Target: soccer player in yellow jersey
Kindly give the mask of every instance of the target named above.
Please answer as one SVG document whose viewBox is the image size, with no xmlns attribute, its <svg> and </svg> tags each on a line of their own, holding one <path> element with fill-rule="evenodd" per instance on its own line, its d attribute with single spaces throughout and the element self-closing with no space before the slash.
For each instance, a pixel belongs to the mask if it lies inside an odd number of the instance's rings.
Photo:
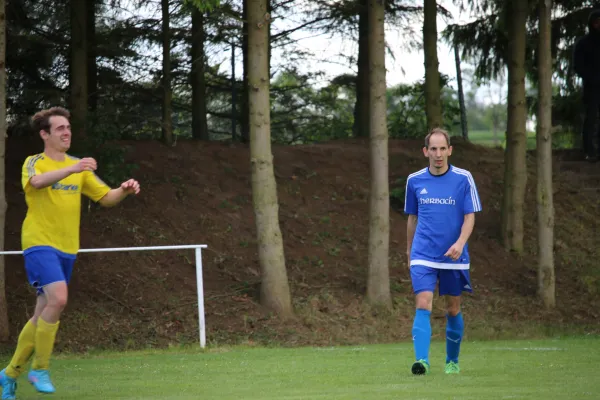
<svg viewBox="0 0 600 400">
<path fill-rule="evenodd" d="M 67 154 L 71 141 L 70 113 L 59 106 L 36 113 L 31 120 L 34 131 L 39 133 L 44 142 L 44 153 L 27 157 L 22 168 L 22 184 L 28 209 L 22 228 L 22 246 L 27 276 L 30 283 L 37 291 L 37 300 L 34 314 L 21 331 L 16 350 L 8 366 L 0 372 L 0 384 L 3 390 L 1 399 L 15 399 L 16 380 L 33 354 L 35 354 L 28 377 L 29 382 L 41 393 L 54 393 L 55 389 L 49 377 L 49 362 L 53 348 L 61 314 L 67 303 L 68 285 L 79 248 L 80 211 L 82 194 L 103 206 L 110 207 L 119 203 L 129 195 L 140 193 L 139 183 L 133 179 L 123 182 L 119 188 L 112 189 L 99 179 L 94 172 L 98 165 L 93 158 L 78 159 Z"/>
</svg>

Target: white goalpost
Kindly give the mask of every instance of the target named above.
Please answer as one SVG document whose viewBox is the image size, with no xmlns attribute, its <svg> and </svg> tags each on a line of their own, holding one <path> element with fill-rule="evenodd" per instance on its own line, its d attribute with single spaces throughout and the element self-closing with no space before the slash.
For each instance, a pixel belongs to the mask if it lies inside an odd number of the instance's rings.
<svg viewBox="0 0 600 400">
<path fill-rule="evenodd" d="M 204 244 L 198 244 L 196 245 L 182 245 L 160 246 L 131 247 L 113 248 L 102 248 L 80 249 L 78 253 L 118 252 L 137 251 L 154 251 L 173 250 L 194 249 L 195 253 L 196 274 L 197 282 L 198 307 L 199 323 L 199 337 L 201 349 L 205 347 L 206 343 L 205 321 L 204 302 L 203 277 L 202 254 L 202 249 L 208 246 Z M 0 255 L 22 255 L 24 251 L 0 251 Z"/>
</svg>

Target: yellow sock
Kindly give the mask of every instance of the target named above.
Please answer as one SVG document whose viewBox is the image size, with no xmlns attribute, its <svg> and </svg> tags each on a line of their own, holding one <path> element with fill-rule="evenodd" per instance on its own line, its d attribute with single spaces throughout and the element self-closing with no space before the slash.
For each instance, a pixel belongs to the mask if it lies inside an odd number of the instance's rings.
<svg viewBox="0 0 600 400">
<path fill-rule="evenodd" d="M 49 366 L 50 357 L 52 353 L 56 335 L 59 325 L 58 321 L 53 324 L 49 324 L 40 317 L 38 320 L 35 342 L 35 356 L 32 365 L 32 370 L 47 370 Z"/>
<path fill-rule="evenodd" d="M 22 372 L 25 365 L 29 360 L 35 348 L 36 332 L 36 325 L 29 320 L 23 328 L 19 336 L 16 350 L 10 363 L 6 370 L 6 375 L 16 380 Z"/>
</svg>

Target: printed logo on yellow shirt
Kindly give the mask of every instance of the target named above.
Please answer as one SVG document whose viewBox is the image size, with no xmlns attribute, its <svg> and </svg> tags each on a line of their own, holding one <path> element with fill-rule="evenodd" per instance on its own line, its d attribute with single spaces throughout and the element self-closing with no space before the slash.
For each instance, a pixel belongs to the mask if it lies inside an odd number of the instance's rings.
<svg viewBox="0 0 600 400">
<path fill-rule="evenodd" d="M 54 184 L 50 187 L 54 190 L 59 190 L 73 193 L 74 194 L 78 193 L 79 187 L 79 185 L 68 184 L 66 185 L 59 182 L 58 182 Z"/>
</svg>

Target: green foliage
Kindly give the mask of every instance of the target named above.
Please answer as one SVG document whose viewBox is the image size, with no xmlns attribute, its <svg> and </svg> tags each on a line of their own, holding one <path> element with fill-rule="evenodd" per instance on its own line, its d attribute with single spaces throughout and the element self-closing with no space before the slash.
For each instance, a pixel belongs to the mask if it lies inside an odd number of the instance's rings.
<svg viewBox="0 0 600 400">
<path fill-rule="evenodd" d="M 395 180 L 392 184 L 390 190 L 390 206 L 394 209 L 399 210 L 403 210 L 404 206 L 406 185 L 406 177 L 402 177 Z"/>
<path fill-rule="evenodd" d="M 132 178 L 135 170 L 138 169 L 138 165 L 133 163 L 127 163 L 125 158 L 126 152 L 126 148 L 122 146 L 116 145 L 106 144 L 94 152 L 99 168 L 98 174 L 109 186 L 116 187 L 126 180 Z"/>
<path fill-rule="evenodd" d="M 87 148 L 97 152 L 105 142 L 124 139 L 157 139 L 161 137 L 161 66 L 159 62 L 161 42 L 160 3 L 142 1 L 130 12 L 116 12 L 110 8 L 111 3 L 95 2 L 96 30 L 89 52 L 97 59 L 95 79 L 90 79 Z M 237 61 L 241 58 L 242 20 L 241 2 L 210 0 L 184 0 L 180 6 L 171 8 L 172 48 L 171 54 L 173 103 L 172 120 L 175 137 L 191 137 L 191 123 L 190 52 L 191 40 L 189 21 L 193 7 L 202 11 L 206 38 L 204 59 L 208 124 L 211 139 L 231 139 L 232 122 L 237 126 L 236 137 L 241 134 L 243 86 L 241 71 L 236 70 L 236 80 L 232 82 L 227 54 L 223 59 L 221 52 L 235 46 Z M 27 118 L 41 108 L 57 105 L 68 106 L 69 85 L 70 21 L 63 16 L 68 14 L 68 2 L 61 0 L 53 3 L 28 0 L 17 0 L 7 3 L 7 68 L 8 72 L 7 103 L 10 136 L 26 134 Z M 295 27 L 279 32 L 274 28 L 271 36 L 273 48 L 285 46 L 284 63 L 272 69 L 277 71 L 271 86 L 271 123 L 272 137 L 275 142 L 287 144 L 306 143 L 353 137 L 356 76 L 348 75 L 322 86 L 322 73 L 315 71 L 305 74 L 299 72 L 295 66 L 297 60 L 305 60 L 313 56 L 297 46 L 291 35 Z M 297 2 L 272 2 L 273 14 L 297 13 L 299 26 L 319 32 L 346 32 L 348 37 L 355 35 L 359 9 L 354 2 L 319 2 L 313 6 Z M 398 1 L 386 2 L 389 23 L 410 33 L 411 23 L 420 15 L 421 7 Z M 402 120 L 407 110 L 399 108 L 390 111 L 398 120 Z M 111 149 L 109 158 L 118 164 L 121 158 Z M 233 122 L 232 103 L 233 89 L 236 114 Z M 409 129 L 414 132 L 421 127 L 414 124 Z M 348 58 L 349 64 L 356 63 L 352 56 Z M 416 114 L 420 113 L 421 104 L 417 104 Z"/>
<path fill-rule="evenodd" d="M 557 85 L 553 100 L 553 125 L 560 125 L 567 130 L 578 130 L 579 111 L 572 108 L 581 104 L 572 100 L 579 97 L 581 90 L 579 79 L 575 76 L 573 68 L 573 48 L 577 40 L 587 33 L 587 20 L 591 11 L 598 6 L 598 2 L 594 0 L 575 1 L 571 0 L 555 0 L 551 26 L 552 32 L 551 49 L 553 61 L 553 83 Z M 478 18 L 466 24 L 451 24 L 441 34 L 442 39 L 450 45 L 458 44 L 461 51 L 463 60 L 475 65 L 475 76 L 484 80 L 492 80 L 502 73 L 508 60 L 508 24 L 511 18 L 510 3 L 497 0 L 486 0 L 467 4 Z M 538 7 L 531 2 L 530 12 L 526 28 L 526 70 L 527 82 L 536 88 L 538 80 Z M 537 110 L 532 104 L 537 94 L 532 93 L 528 102 L 528 113 L 533 116 Z M 560 117 L 555 120 L 554 114 Z M 464 4 L 468 2 L 458 2 Z"/>
<path fill-rule="evenodd" d="M 389 89 L 387 94 L 388 110 L 388 128 L 390 137 L 395 138 L 411 138 L 422 137 L 427 130 L 427 124 L 425 112 L 424 83 L 425 82 L 421 81 L 411 85 L 401 84 Z M 449 79 L 442 74 L 441 79 L 442 89 L 441 94 L 443 121 L 444 127 L 449 130 L 459 126 L 460 122 L 460 109 L 456 92 L 447 85 Z"/>
<path fill-rule="evenodd" d="M 125 157 L 127 150 L 126 148 L 117 144 L 104 144 L 103 146 L 94 148 L 93 145 L 89 145 L 79 146 L 70 152 L 73 156 L 81 158 L 84 157 L 92 157 L 96 159 L 98 166 L 97 175 L 111 187 L 119 186 L 124 181 L 133 177 L 133 173 L 139 166 L 134 163 L 127 163 Z"/>
<path fill-rule="evenodd" d="M 89 116 L 88 126 L 94 126 L 93 120 L 101 121 L 105 132 L 112 131 L 111 139 L 155 139 L 160 137 L 161 105 L 161 67 L 156 58 L 161 42 L 159 2 L 142 1 L 134 9 L 128 5 L 128 12 L 118 12 L 111 9 L 109 3 L 95 2 L 96 25 L 94 43 L 88 51 L 95 52 L 97 63 L 96 78 L 89 81 L 96 86 L 89 89 L 90 110 L 94 115 Z M 17 0 L 7 3 L 7 103 L 10 136 L 28 135 L 28 118 L 41 108 L 59 105 L 68 107 L 70 23 L 68 2 L 62 0 L 55 2 L 42 2 L 30 0 Z M 223 11 L 219 0 L 185 0 L 186 6 L 172 9 L 171 18 L 173 37 L 172 61 L 174 130 L 177 135 L 190 136 L 191 102 L 189 80 L 190 60 L 189 20 L 191 7 L 200 7 L 207 11 Z M 206 65 L 206 76 L 209 86 L 207 97 L 210 113 L 220 112 L 212 107 L 211 101 L 222 91 L 221 86 L 228 74 L 213 65 Z M 220 46 L 223 40 L 212 36 L 215 27 L 222 25 L 218 13 L 204 15 L 204 26 L 208 36 L 207 47 Z"/>
<path fill-rule="evenodd" d="M 552 133 L 552 149 L 570 149 L 579 148 L 581 140 L 579 133 L 571 130 L 560 130 Z"/>
<path fill-rule="evenodd" d="M 353 91 L 342 84 L 334 83 L 318 90 L 310 84 L 311 75 L 302 75 L 294 70 L 288 70 L 277 76 L 273 82 L 271 88 L 272 121 L 271 126 L 271 132 L 273 140 L 278 143 L 293 144 L 306 143 L 348 137 L 352 135 L 353 114 L 355 99 Z"/>
<path fill-rule="evenodd" d="M 272 119 L 271 134 L 274 141 L 278 143 L 291 144 L 308 143 L 352 137 L 356 97 L 354 85 L 356 76 L 345 75 L 334 78 L 329 85 L 318 89 L 310 84 L 311 75 L 302 75 L 294 70 L 287 70 L 276 77 L 272 83 L 271 92 Z M 423 81 L 410 85 L 401 84 L 387 90 L 388 120 L 388 130 L 391 138 L 412 138 L 422 136 L 427 130 L 424 109 L 424 92 Z M 456 92 L 447 85 L 449 79 L 442 75 L 442 102 L 444 125 L 449 131 L 460 125 L 460 111 Z"/>
<path fill-rule="evenodd" d="M 128 163 L 126 159 L 127 147 L 114 141 L 121 139 L 122 135 L 120 131 L 116 129 L 116 123 L 112 120 L 102 118 L 98 122 L 96 114 L 90 113 L 88 121 L 87 134 L 85 139 L 76 139 L 70 153 L 77 157 L 91 157 L 95 158 L 98 164 L 98 169 L 97 174 L 109 185 L 113 187 L 119 185 L 124 181 L 133 177 L 133 173 L 139 166 L 133 163 Z"/>
<path fill-rule="evenodd" d="M 203 12 L 207 12 L 214 11 L 216 7 L 220 7 L 220 0 L 184 0 L 184 3 L 192 5 L 197 8 L 201 11 Z"/>
<path fill-rule="evenodd" d="M 161 43 L 159 3 L 143 1 L 138 3 L 145 11 L 117 14 L 106 4 L 95 1 L 96 25 L 94 44 L 89 50 L 96 52 L 97 73 L 89 94 L 93 104 L 88 120 L 89 147 L 96 152 L 107 141 L 126 139 L 158 139 L 161 135 L 161 67 L 156 56 Z M 42 107 L 68 104 L 69 56 L 69 36 L 68 1 L 42 2 L 30 0 L 17 0 L 7 3 L 7 101 L 10 136 L 25 134 L 27 118 Z M 173 129 L 176 137 L 191 137 L 190 41 L 189 20 L 192 7 L 203 11 L 206 40 L 205 70 L 208 123 L 211 139 L 230 139 L 232 127 L 232 96 L 235 87 L 235 126 L 240 137 L 243 86 L 241 70 L 237 69 L 234 83 L 225 65 L 229 65 L 228 53 L 223 58 L 220 53 L 235 44 L 237 62 L 241 59 L 242 17 L 241 2 L 210 0 L 183 0 L 184 7 L 173 7 L 171 18 L 172 27 Z M 271 128 L 273 141 L 284 144 L 307 143 L 353 137 L 356 75 L 342 75 L 323 85 L 321 72 L 300 73 L 293 61 L 310 57 L 290 39 L 293 28 L 285 31 L 272 30 L 272 48 L 285 47 L 284 64 L 272 68 L 276 72 L 271 85 Z M 576 37 L 584 33 L 586 9 L 576 14 L 573 4 L 560 3 L 567 14 L 556 16 L 553 25 L 561 28 L 557 38 L 567 46 L 558 48 L 556 68 L 558 76 L 569 85 L 556 89 L 553 105 L 553 122 L 569 132 L 578 131 L 580 98 L 569 77 L 571 72 L 565 60 Z M 505 38 L 504 16 L 498 2 L 487 1 L 485 7 L 491 16 L 478 18 L 473 24 L 449 29 L 446 33 L 447 40 L 455 40 L 450 31 L 471 46 L 463 48 L 463 56 L 469 54 L 473 60 L 486 59 L 474 64 L 488 73 L 504 68 L 502 54 Z M 345 32 L 349 38 L 356 38 L 359 11 L 358 2 L 318 2 L 307 8 L 300 2 L 276 2 L 272 4 L 274 12 L 284 16 L 293 9 L 302 23 L 316 32 Z M 409 85 L 400 85 L 388 89 L 388 129 L 391 138 L 420 137 L 426 130 L 422 82 Z M 504 102 L 485 108 L 473 102 L 467 104 L 469 128 L 475 130 L 491 130 L 494 125 L 500 133 L 505 130 L 506 109 Z M 389 23 L 410 33 L 410 26 L 423 10 L 413 2 L 390 1 L 386 4 Z M 448 85 L 448 77 L 442 76 L 442 104 L 445 127 L 454 133 L 459 130 L 459 110 L 456 93 Z M 529 24 L 530 42 L 535 41 L 535 24 Z M 111 151 L 110 157 L 118 163 L 121 158 Z M 355 54 L 348 57 L 349 65 L 355 64 Z M 419 38 L 407 40 L 409 45 Z M 530 101 L 530 112 L 535 109 Z"/>
</svg>

